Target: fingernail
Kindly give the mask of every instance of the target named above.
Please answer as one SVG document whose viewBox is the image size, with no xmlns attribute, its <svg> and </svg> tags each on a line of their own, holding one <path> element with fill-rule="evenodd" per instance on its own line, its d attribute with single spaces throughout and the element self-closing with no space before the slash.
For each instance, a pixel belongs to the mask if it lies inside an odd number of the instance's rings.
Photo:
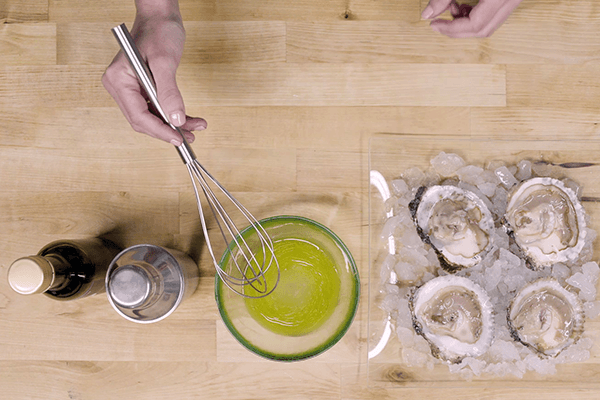
<svg viewBox="0 0 600 400">
<path fill-rule="evenodd" d="M 421 17 L 424 19 L 429 19 L 433 14 L 433 9 L 429 4 L 424 10 L 422 13 Z"/>
<path fill-rule="evenodd" d="M 175 146 L 179 146 L 183 143 L 182 142 L 176 139 L 173 139 L 169 142 L 173 145 Z"/>
<path fill-rule="evenodd" d="M 175 112 L 170 115 L 171 123 L 176 126 L 178 126 L 178 127 L 183 125 L 185 121 L 185 117 L 182 112 L 176 111 L 178 112 Z"/>
</svg>

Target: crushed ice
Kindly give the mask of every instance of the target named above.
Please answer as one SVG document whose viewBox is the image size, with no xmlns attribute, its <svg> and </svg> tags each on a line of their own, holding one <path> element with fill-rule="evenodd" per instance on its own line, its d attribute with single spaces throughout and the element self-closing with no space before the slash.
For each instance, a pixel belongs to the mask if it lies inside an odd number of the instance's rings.
<svg viewBox="0 0 600 400">
<path fill-rule="evenodd" d="M 386 250 L 393 246 L 392 253 L 387 255 L 380 264 L 382 292 L 386 294 L 380 306 L 392 316 L 397 337 L 402 346 L 401 354 L 403 363 L 410 367 L 426 367 L 432 370 L 434 363 L 442 363 L 432 356 L 427 341 L 414 332 L 408 300 L 410 290 L 445 272 L 441 271 L 435 251 L 421 241 L 415 230 L 408 206 L 420 186 L 439 184 L 447 179 L 459 180 L 458 186 L 478 194 L 499 219 L 504 213 L 507 205 L 508 191 L 521 181 L 536 176 L 549 176 L 561 180 L 580 196 L 581 188 L 572 179 L 563 177 L 563 172 L 550 164 L 522 160 L 515 165 L 508 165 L 500 161 L 493 161 L 484 167 L 469 165 L 458 155 L 441 152 L 431 160 L 431 167 L 425 171 L 413 167 L 403 172 L 400 178 L 391 181 L 392 194 L 386 205 L 394 214 L 385 222 L 381 235 L 384 243 L 389 243 L 388 237 L 394 237 L 392 245 L 386 244 Z M 596 232 L 587 226 L 587 242 L 580 256 L 579 264 L 567 265 L 559 263 L 539 271 L 532 271 L 525 266 L 525 261 L 514 254 L 517 250 L 511 246 L 508 236 L 503 228 L 497 228 L 493 238 L 494 247 L 479 265 L 457 272 L 457 275 L 468 277 L 486 290 L 494 306 L 495 320 L 495 338 L 487 353 L 477 358 L 465 357 L 461 363 L 448 365 L 450 371 L 468 379 L 484 374 L 500 376 L 512 375 L 521 378 L 528 370 L 543 375 L 556 373 L 556 364 L 586 361 L 594 342 L 585 336 L 564 350 L 556 358 L 541 358 L 527 347 L 512 339 L 506 325 L 506 315 L 508 304 L 518 290 L 526 283 L 542 277 L 554 276 L 562 285 L 570 285 L 582 300 L 587 320 L 600 316 L 600 301 L 596 300 L 596 289 L 600 273 L 600 267 L 592 259 Z"/>
</svg>

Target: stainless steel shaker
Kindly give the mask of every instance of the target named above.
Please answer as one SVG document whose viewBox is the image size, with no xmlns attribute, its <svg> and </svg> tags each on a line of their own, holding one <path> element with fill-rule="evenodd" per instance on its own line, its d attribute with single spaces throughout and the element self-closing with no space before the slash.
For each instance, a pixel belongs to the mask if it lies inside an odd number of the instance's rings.
<svg viewBox="0 0 600 400">
<path fill-rule="evenodd" d="M 126 249 L 117 255 L 110 265 L 105 280 L 106 290 L 109 301 L 115 310 L 122 316 L 131 321 L 141 323 L 150 323 L 160 321 L 168 316 L 187 298 L 196 290 L 199 279 L 199 270 L 195 262 L 183 252 L 147 244 L 140 244 Z"/>
</svg>

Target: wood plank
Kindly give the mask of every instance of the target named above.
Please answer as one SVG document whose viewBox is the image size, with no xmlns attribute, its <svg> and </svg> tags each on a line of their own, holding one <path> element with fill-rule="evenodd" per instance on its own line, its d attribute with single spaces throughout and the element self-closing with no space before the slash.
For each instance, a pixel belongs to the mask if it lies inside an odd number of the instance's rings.
<svg viewBox="0 0 600 400">
<path fill-rule="evenodd" d="M 0 59 L 0 65 L 52 65 L 56 63 L 56 26 L 52 23 L 20 23 L 18 24 L 2 24 L 0 27 L 0 53 L 2 56 Z"/>
<path fill-rule="evenodd" d="M 42 148 L 82 149 L 93 150 L 97 152 L 113 149 L 157 149 L 166 148 L 167 144 L 143 134 L 135 133 L 115 103 L 110 107 L 53 107 L 48 104 L 44 106 L 29 107 L 9 105 L 0 110 L 0 123 L 3 127 L 3 131 L 0 137 L 0 146 L 6 147 L 15 146 L 22 146 Z"/>
<path fill-rule="evenodd" d="M 0 22 L 4 23 L 27 22 L 44 22 L 49 20 L 49 13 L 48 0 L 3 0 L 0 4 Z"/>
<path fill-rule="evenodd" d="M 206 319 L 186 320 L 167 319 L 153 324 L 139 324 L 126 320 L 111 309 L 106 298 L 77 300 L 81 305 L 89 301 L 102 301 L 108 314 L 105 319 L 89 320 L 83 316 L 63 316 L 57 315 L 36 320 L 18 320 L 14 318 L 3 322 L 4 329 L 0 333 L 0 348 L 3 353 L 3 360 L 50 360 L 63 359 L 74 361 L 176 361 L 216 360 L 215 346 L 215 321 Z M 101 327 L 111 325 L 110 335 Z M 178 332 L 175 338 L 172 332 Z"/>
<path fill-rule="evenodd" d="M 378 132 L 399 132 L 440 135 L 447 134 L 470 134 L 470 109 L 462 107 L 377 107 L 365 106 L 341 107 L 335 106 L 321 107 L 205 107 L 189 102 L 186 107 L 189 114 L 203 116 L 208 122 L 208 129 L 197 134 L 207 146 L 223 147 L 234 141 L 241 147 L 323 149 L 330 148 L 352 151 L 360 151 L 363 146 L 363 139 L 371 133 Z"/>
<path fill-rule="evenodd" d="M 418 11 L 418 4 L 409 0 L 386 0 L 374 2 L 367 0 L 358 0 L 354 1 L 336 0 L 325 2 L 317 0 L 303 0 L 292 2 L 288 2 L 280 0 L 261 0 L 257 1 L 251 0 L 238 1 L 234 0 L 217 0 L 217 10 L 220 18 L 239 18 L 294 21 L 313 20 L 337 20 L 341 21 L 358 20 L 418 20 L 420 15 Z"/>
<path fill-rule="evenodd" d="M 538 108 L 516 107 L 492 108 L 471 108 L 471 135 L 476 136 L 487 136 L 499 139 L 509 136 L 558 140 L 563 140 L 567 138 L 596 138 L 600 133 L 600 116 L 594 110 L 584 111 L 579 111 L 566 108 Z"/>
<path fill-rule="evenodd" d="M 250 62 L 284 62 L 286 57 L 285 46 L 285 23 L 276 21 L 248 21 L 216 22 L 206 21 L 200 22 L 186 21 L 184 25 L 186 29 L 186 42 L 181 63 L 186 64 L 215 63 Z M 111 22 L 85 23 L 62 23 L 58 25 L 57 35 L 58 47 L 58 64 L 79 65 L 109 65 L 119 48 L 110 30 L 116 24 Z"/>
<path fill-rule="evenodd" d="M 399 132 L 423 134 L 469 134 L 470 109 L 461 107 L 214 107 L 199 106 L 187 101 L 186 108 L 188 114 L 203 117 L 208 121 L 208 129 L 196 133 L 202 147 L 209 148 L 228 147 L 232 143 L 241 148 L 322 148 L 333 147 L 343 150 L 360 151 L 362 137 L 372 132 Z M 116 105 L 112 107 L 83 107 L 69 108 L 37 107 L 7 107 L 0 109 L 0 123 L 3 127 L 3 133 L 0 137 L 0 146 L 27 146 L 43 148 L 84 149 L 94 149 L 98 152 L 113 149 L 162 149 L 168 145 L 145 135 L 134 132 Z"/>
<path fill-rule="evenodd" d="M 294 21 L 321 20 L 337 21 L 354 20 L 391 20 L 418 21 L 420 17 L 420 8 L 417 2 L 410 0 L 385 0 L 374 2 L 370 0 L 354 0 L 350 3 L 346 0 L 333 0 L 325 2 L 318 0 L 302 0 L 290 2 L 283 0 L 179 0 L 180 10 L 185 21 Z M 60 22 L 82 22 L 111 21 L 132 22 L 135 14 L 135 8 L 133 2 L 124 2 L 117 0 L 109 0 L 98 5 L 92 2 L 80 2 L 76 0 L 50 0 L 50 20 Z"/>
<path fill-rule="evenodd" d="M 87 1 L 83 2 L 75 0 L 48 0 L 49 20 L 62 23 L 77 22 L 88 22 L 111 21 L 119 23 L 126 22 L 130 25 L 133 21 L 135 16 L 135 5 L 134 1 L 124 1 L 112 0 L 108 2 L 91 2 Z M 199 4 L 207 4 L 211 0 L 207 1 L 197 2 Z"/>
<path fill-rule="evenodd" d="M 554 29 L 556 21 L 547 18 L 534 20 L 517 15 L 510 18 L 495 35 L 486 39 L 468 39 L 458 40 L 438 34 L 431 29 L 428 21 L 414 22 L 380 21 L 321 22 L 287 22 L 288 62 L 342 62 L 359 63 L 363 62 L 382 63 L 397 62 L 471 64 L 535 64 L 539 63 L 572 64 L 599 61 L 600 43 L 594 39 L 600 36 L 600 24 L 592 22 L 594 18 L 600 19 L 600 14 L 582 17 L 579 13 L 572 19 L 565 18 L 561 21 L 569 27 L 563 30 Z"/>
<path fill-rule="evenodd" d="M 0 171 L 3 177 L 3 191 L 8 192 L 39 191 L 61 192 L 82 191 L 181 191 L 192 191 L 189 175 L 176 151 L 166 144 L 166 148 L 145 152 L 137 150 L 112 150 L 108 154 L 83 149 L 79 151 L 56 149 L 14 148 L 0 148 Z M 261 191 L 268 190 L 289 191 L 295 187 L 295 150 L 283 149 L 272 150 L 228 148 L 210 149 L 197 148 L 197 155 L 207 169 L 226 187 L 233 191 Z"/>
<path fill-rule="evenodd" d="M 383 64 L 268 64 L 244 63 L 217 65 L 181 66 L 178 71 L 178 81 L 183 97 L 187 103 L 199 106 L 439 106 L 505 106 L 505 66 L 489 65 Z M 112 106 L 114 103 L 99 81 L 105 68 L 98 66 L 80 66 L 30 67 L 15 66 L 11 67 L 0 67 L 0 94 L 10 94 L 10 96 L 0 96 L 0 106 L 39 106 L 53 104 L 57 107 L 95 107 Z"/>
<path fill-rule="evenodd" d="M 298 171 L 298 189 L 304 191 L 343 190 L 352 190 L 360 181 L 366 184 L 367 174 L 363 172 L 367 169 L 366 158 L 359 153 L 337 151 L 333 150 L 298 150 L 298 164 L 304 167 Z M 315 179 L 318 175 L 319 179 Z"/>
<path fill-rule="evenodd" d="M 402 64 L 339 64 L 231 65 L 219 66 L 204 65 L 191 69 L 185 66 L 179 70 L 179 81 L 187 83 L 180 88 L 186 101 L 197 105 L 286 106 L 481 106 L 505 106 L 505 72 L 503 66 L 470 65 Z"/>
<path fill-rule="evenodd" d="M 163 234 L 179 234 L 179 223 L 178 192 L 155 191 L 144 193 L 118 192 L 20 192 L 0 192 L 0 207 L 3 211 L 0 218 L 3 234 L 17 235 L 25 230 L 42 234 L 63 236 L 88 234 L 94 236 L 99 236 L 110 232 L 126 230 L 133 234 L 139 234 L 150 231 L 155 226 L 160 226 Z"/>
<path fill-rule="evenodd" d="M 105 68 L 106 67 L 94 66 L 26 66 L 14 66 L 0 67 L 0 107 L 30 107 L 46 106 L 51 104 L 55 107 L 73 107 L 90 105 L 94 106 L 105 105 L 113 106 L 112 100 L 103 87 L 100 80 Z"/>
<path fill-rule="evenodd" d="M 507 96 L 507 105 L 513 107 L 568 109 L 586 112 L 596 112 L 600 101 L 600 83 L 597 78 L 600 73 L 600 66 L 593 64 L 583 65 L 539 65 L 531 66 L 509 65 L 506 70 Z"/>
<path fill-rule="evenodd" d="M 7 398 L 26 398 L 34 400 L 45 400 L 53 398 L 87 399 L 91 400 L 122 399 L 176 398 L 183 400 L 195 399 L 236 398 L 259 397 L 263 399 L 321 399 L 328 400 L 340 398 L 340 370 L 338 365 L 309 362 L 301 364 L 297 363 L 218 363 L 200 359 L 189 362 L 83 362 L 61 361 L 35 362 L 1 362 L 0 367 L 5 372 L 0 377 L 0 383 Z M 199 348 L 203 343 L 197 340 L 196 344 Z"/>
</svg>

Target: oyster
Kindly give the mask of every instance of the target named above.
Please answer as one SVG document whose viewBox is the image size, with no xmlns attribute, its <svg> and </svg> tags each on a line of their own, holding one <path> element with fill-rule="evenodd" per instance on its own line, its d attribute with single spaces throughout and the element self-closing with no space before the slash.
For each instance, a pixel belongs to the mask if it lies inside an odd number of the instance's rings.
<svg viewBox="0 0 600 400">
<path fill-rule="evenodd" d="M 478 285 L 466 278 L 452 275 L 448 275 L 432 279 L 413 292 L 409 302 L 414 330 L 428 341 L 433 355 L 443 360 L 453 363 L 457 363 L 467 356 L 476 357 L 486 352 L 493 340 L 493 322 L 492 307 L 487 293 Z"/>
<path fill-rule="evenodd" d="M 564 348 L 577 341 L 583 331 L 584 315 L 581 301 L 575 294 L 567 290 L 556 280 L 552 278 L 542 278 L 527 285 L 519 291 L 510 304 L 507 317 L 509 330 L 514 339 L 544 355 L 553 357 L 560 353 Z"/>
<path fill-rule="evenodd" d="M 568 188 L 559 180 L 547 177 L 538 177 L 524 181 L 513 189 L 509 195 L 507 210 L 504 219 L 508 226 L 508 231 L 524 254 L 530 268 L 535 270 L 559 262 L 572 262 L 577 260 L 584 245 L 587 232 L 585 228 L 585 214 L 581 204 L 572 190 Z"/>
<path fill-rule="evenodd" d="M 416 197 L 409 206 L 419 234 L 422 240 L 432 246 L 439 258 L 441 267 L 448 272 L 453 273 L 464 268 L 474 266 L 482 260 L 483 256 L 491 246 L 491 234 L 494 228 L 492 215 L 482 200 L 472 192 L 450 185 L 436 185 L 428 188 L 422 187 L 418 190 Z"/>
</svg>

